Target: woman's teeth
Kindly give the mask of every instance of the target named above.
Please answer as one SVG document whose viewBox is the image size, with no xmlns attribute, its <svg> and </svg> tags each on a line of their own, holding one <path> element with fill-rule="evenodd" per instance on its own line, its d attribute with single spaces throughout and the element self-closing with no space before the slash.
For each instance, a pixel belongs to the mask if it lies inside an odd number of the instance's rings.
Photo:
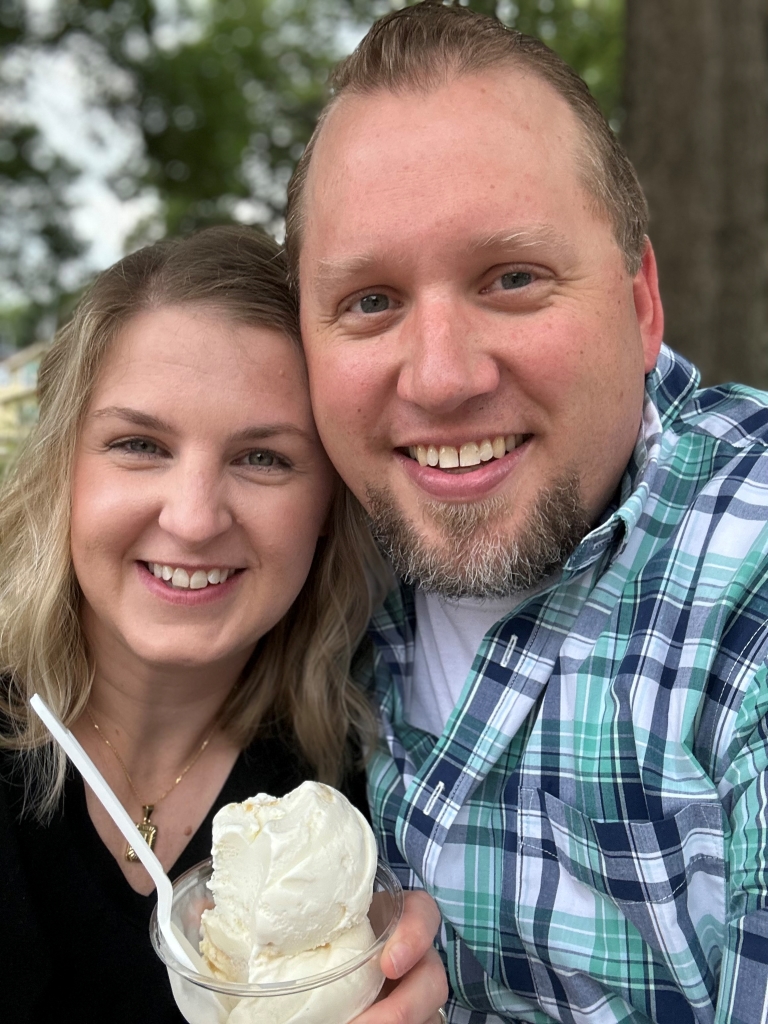
<svg viewBox="0 0 768 1024">
<path fill-rule="evenodd" d="M 451 446 L 420 445 L 410 446 L 408 450 L 411 458 L 417 460 L 421 466 L 438 467 L 445 470 L 476 466 L 494 459 L 498 459 L 522 444 L 531 435 L 525 434 L 512 434 L 504 436 L 500 435 L 493 438 L 486 438 L 478 442 L 468 442 L 458 448 Z"/>
<path fill-rule="evenodd" d="M 209 585 L 223 583 L 238 570 L 223 568 L 214 568 L 207 570 L 196 570 L 190 574 L 184 569 L 161 564 L 146 562 L 149 571 L 157 578 L 163 580 L 171 586 L 176 588 L 197 590 L 205 588 Z"/>
</svg>

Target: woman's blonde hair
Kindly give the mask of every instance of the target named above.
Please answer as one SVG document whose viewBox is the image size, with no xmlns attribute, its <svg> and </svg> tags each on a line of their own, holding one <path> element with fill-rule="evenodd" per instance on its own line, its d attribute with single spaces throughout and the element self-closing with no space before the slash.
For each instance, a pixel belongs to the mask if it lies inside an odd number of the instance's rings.
<svg viewBox="0 0 768 1024">
<path fill-rule="evenodd" d="M 213 308 L 234 321 L 280 330 L 300 347 L 297 306 L 287 287 L 285 257 L 272 240 L 253 229 L 232 226 L 207 229 L 187 238 L 161 242 L 133 253 L 100 275 L 81 301 L 69 323 L 57 335 L 41 365 L 38 379 L 39 421 L 0 491 L 0 711 L 7 721 L 0 747 L 23 751 L 32 804 L 43 818 L 57 807 L 67 763 L 27 704 L 36 690 L 67 725 L 85 711 L 94 674 L 79 618 L 81 594 L 70 557 L 70 494 L 72 466 L 79 429 L 106 354 L 128 321 L 141 311 L 172 305 L 195 304 Z M 261 639 L 241 678 L 222 708 L 220 722 L 230 736 L 244 748 L 263 728 L 276 728 L 292 738 L 318 779 L 338 784 L 347 763 L 350 734 L 365 745 L 374 730 L 373 716 L 365 697 L 348 678 L 351 655 L 364 630 L 369 613 L 367 577 L 382 571 L 360 507 L 340 482 L 332 503 L 328 535 L 320 538 L 309 576 L 297 600 L 282 620 Z"/>
</svg>

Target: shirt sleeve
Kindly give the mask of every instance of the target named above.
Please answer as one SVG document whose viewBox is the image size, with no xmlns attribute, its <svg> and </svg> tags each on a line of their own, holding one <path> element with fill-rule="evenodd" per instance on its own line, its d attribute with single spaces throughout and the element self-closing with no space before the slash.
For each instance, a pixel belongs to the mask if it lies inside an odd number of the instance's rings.
<svg viewBox="0 0 768 1024">
<path fill-rule="evenodd" d="M 719 787 L 731 828 L 727 917 L 715 1024 L 763 1024 L 768 1018 L 768 717 L 768 681 L 765 666 L 758 670 L 740 711 L 734 742 L 738 749 Z"/>
</svg>

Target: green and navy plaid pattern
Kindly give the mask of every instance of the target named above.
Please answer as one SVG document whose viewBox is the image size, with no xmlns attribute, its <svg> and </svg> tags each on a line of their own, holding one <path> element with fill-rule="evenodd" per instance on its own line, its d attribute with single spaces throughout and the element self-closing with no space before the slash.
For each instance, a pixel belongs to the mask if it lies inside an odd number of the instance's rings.
<svg viewBox="0 0 768 1024">
<path fill-rule="evenodd" d="M 375 686 L 382 716 L 383 743 L 368 773 L 371 806 L 383 854 L 409 887 L 423 886 L 436 897 L 445 919 L 440 942 L 453 991 L 448 1010 L 452 1024 L 504 1021 L 658 1024 L 759 1024 L 768 1018 L 768 587 L 768 396 L 737 386 L 697 391 L 697 376 L 689 365 L 665 348 L 648 382 L 643 429 L 615 506 L 574 552 L 555 581 L 494 626 L 481 643 L 459 702 L 439 739 L 408 725 L 403 718 L 402 683 L 412 673 L 415 623 L 413 596 L 406 587 L 395 592 L 374 622 Z"/>
</svg>

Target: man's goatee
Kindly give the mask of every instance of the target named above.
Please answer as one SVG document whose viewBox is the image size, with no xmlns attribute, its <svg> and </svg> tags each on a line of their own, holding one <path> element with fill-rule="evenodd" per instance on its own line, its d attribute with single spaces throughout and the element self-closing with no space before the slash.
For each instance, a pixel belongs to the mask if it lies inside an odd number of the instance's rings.
<svg viewBox="0 0 768 1024">
<path fill-rule="evenodd" d="M 421 507 L 423 518 L 439 531 L 439 539 L 427 542 L 403 515 L 389 490 L 370 487 L 367 494 L 370 520 L 374 534 L 391 561 L 395 572 L 406 582 L 447 597 L 504 597 L 528 590 L 560 569 L 591 526 L 580 500 L 578 479 L 573 473 L 540 492 L 525 521 L 513 537 L 505 534 L 505 522 L 509 521 L 512 510 L 507 499 L 498 496 L 474 503 L 425 502 Z"/>
</svg>

